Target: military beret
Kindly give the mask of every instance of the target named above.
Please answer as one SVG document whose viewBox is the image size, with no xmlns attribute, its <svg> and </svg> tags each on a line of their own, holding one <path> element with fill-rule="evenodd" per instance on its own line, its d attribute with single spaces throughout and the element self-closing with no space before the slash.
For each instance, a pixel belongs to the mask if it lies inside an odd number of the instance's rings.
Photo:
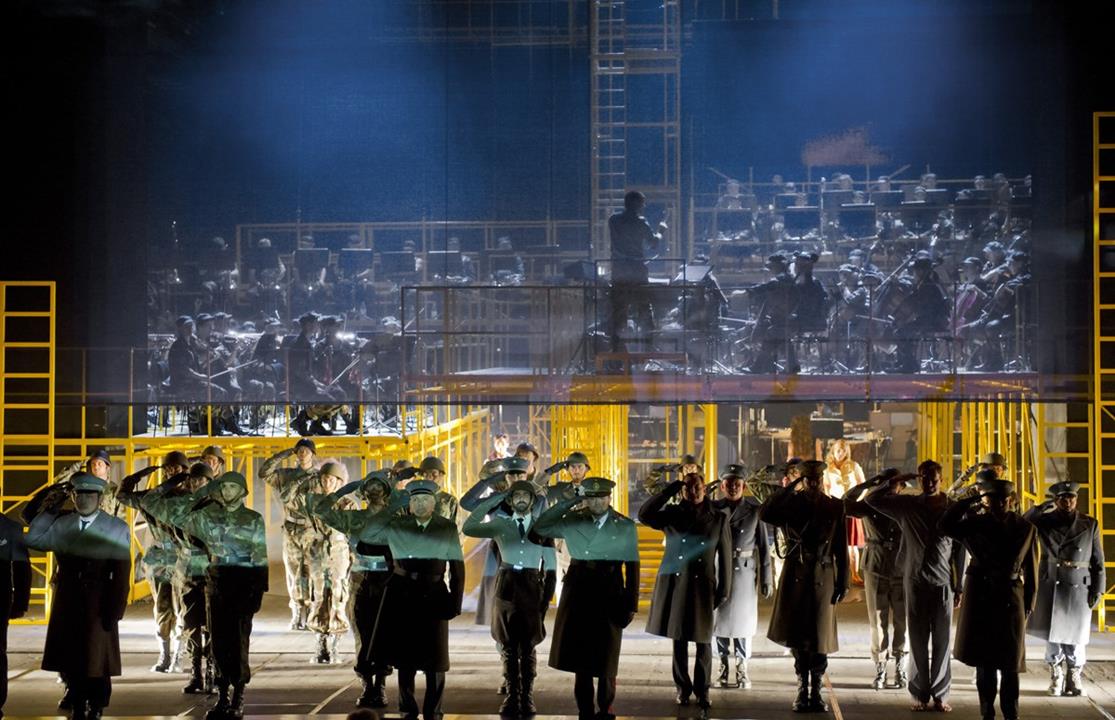
<svg viewBox="0 0 1115 720">
<path fill-rule="evenodd" d="M 980 465 L 997 466 L 1007 467 L 1007 463 L 1006 459 L 1002 454 L 995 452 L 990 452 L 983 455 L 979 463 Z"/>
<path fill-rule="evenodd" d="M 1054 498 L 1065 495 L 1076 495 L 1081 488 L 1081 484 L 1073 481 L 1064 481 L 1053 484 L 1046 491 L 1047 496 Z"/>
<path fill-rule="evenodd" d="M 70 482 L 73 490 L 80 492 L 98 492 L 102 493 L 106 490 L 107 483 L 102 479 L 89 473 L 79 472 L 70 477 Z"/>
<path fill-rule="evenodd" d="M 405 486 L 406 491 L 412 496 L 427 494 L 432 495 L 439 491 L 438 485 L 435 482 L 427 480 L 413 480 Z"/>
<path fill-rule="evenodd" d="M 591 469 L 591 466 L 587 457 L 583 452 L 577 451 L 572 451 L 567 457 L 565 461 L 568 464 L 584 464 L 587 468 Z"/>
<path fill-rule="evenodd" d="M 304 447 L 308 448 L 312 453 L 316 453 L 316 445 L 311 439 L 307 438 L 301 438 L 296 442 L 294 450 L 295 448 L 296 452 L 299 448 Z"/>
<path fill-rule="evenodd" d="M 92 460 L 99 459 L 107 464 L 111 465 L 111 457 L 107 450 L 102 448 L 97 450 L 90 454 L 87 462 L 87 466 Z"/>
<path fill-rule="evenodd" d="M 744 466 L 739 464 L 728 464 L 723 470 L 721 474 L 721 479 L 734 478 L 744 478 L 746 475 L 746 470 Z"/>
<path fill-rule="evenodd" d="M 170 451 L 164 457 L 161 463 L 165 466 L 171 465 L 185 467 L 189 468 L 189 461 L 185 453 L 178 451 Z"/>
<path fill-rule="evenodd" d="M 583 491 L 584 496 L 589 497 L 601 497 L 611 495 L 612 491 L 615 486 L 614 482 L 606 478 L 598 477 L 590 477 L 584 479 L 580 485 Z"/>
<path fill-rule="evenodd" d="M 348 471 L 346 466 L 339 462 L 335 461 L 331 461 L 323 464 L 320 470 L 320 475 L 330 475 L 338 478 L 344 481 L 348 482 Z"/>
<path fill-rule="evenodd" d="M 446 473 L 446 467 L 443 461 L 439 458 L 435 456 L 429 456 L 423 459 L 419 467 L 419 471 L 422 473 L 426 473 L 435 470 Z"/>
<path fill-rule="evenodd" d="M 527 459 L 518 457 L 508 457 L 503 462 L 505 474 L 524 474 L 528 472 L 530 462 Z"/>
</svg>

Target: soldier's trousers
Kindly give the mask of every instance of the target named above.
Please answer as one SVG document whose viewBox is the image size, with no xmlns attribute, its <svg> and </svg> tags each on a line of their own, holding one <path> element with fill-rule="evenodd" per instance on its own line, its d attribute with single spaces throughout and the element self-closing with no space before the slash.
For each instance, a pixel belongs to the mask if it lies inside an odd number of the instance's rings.
<svg viewBox="0 0 1115 720">
<path fill-rule="evenodd" d="M 733 654 L 738 659 L 750 659 L 752 652 L 752 637 L 735 638 L 723 637 L 716 637 L 717 654 L 723 659 Z"/>
<path fill-rule="evenodd" d="M 308 621 L 308 627 L 316 633 L 334 634 L 347 632 L 349 626 L 346 614 L 349 593 L 348 576 L 350 553 L 347 541 L 341 536 L 317 540 L 310 558 L 310 580 L 312 596 Z"/>
<path fill-rule="evenodd" d="M 153 613 L 158 637 L 162 640 L 169 642 L 174 635 L 177 622 L 176 594 L 172 581 L 158 577 L 155 573 L 149 570 L 146 574 L 151 592 L 153 604 Z"/>
<path fill-rule="evenodd" d="M 307 608 L 311 601 L 311 564 L 314 545 L 320 541 L 320 535 L 309 526 L 302 526 L 291 523 L 284 523 L 282 549 L 286 583 L 291 609 Z"/>
<path fill-rule="evenodd" d="M 249 646 L 254 610 L 250 591 L 236 582 L 237 578 L 233 576 L 206 583 L 206 594 L 209 614 L 211 653 L 216 669 L 216 681 L 219 686 L 242 686 L 250 682 Z"/>
<path fill-rule="evenodd" d="M 811 650 L 795 649 L 791 650 L 794 658 L 794 663 L 795 673 L 799 675 L 803 675 L 807 673 L 824 674 L 827 670 L 827 654 L 816 652 Z"/>
<path fill-rule="evenodd" d="M 441 716 L 441 708 L 445 682 L 445 672 L 424 672 L 426 680 L 426 686 L 421 713 L 424 717 L 432 720 Z M 419 711 L 415 696 L 415 679 L 417 671 L 413 668 L 405 669 L 399 668 L 398 673 L 399 705 L 400 712 L 406 715 L 417 715 Z"/>
<path fill-rule="evenodd" d="M 1083 667 L 1086 661 L 1086 645 L 1082 644 L 1067 644 L 1047 642 L 1045 653 L 1045 662 L 1048 664 L 1059 664 L 1063 661 L 1067 662 L 1068 666 L 1071 668 Z"/>
<path fill-rule="evenodd" d="M 1018 718 L 1019 676 L 1018 672 L 986 667 L 976 667 L 977 687 L 981 711 L 983 718 L 994 717 L 994 702 L 997 693 L 999 698 L 1000 710 L 1005 719 Z"/>
<path fill-rule="evenodd" d="M 583 717 L 597 715 L 597 707 L 600 714 L 614 714 L 612 708 L 616 693 L 616 677 L 603 677 L 595 678 L 591 675 L 583 673 L 575 673 L 574 693 L 579 715 Z M 594 689 L 594 679 L 597 684 Z"/>
<path fill-rule="evenodd" d="M 111 677 L 79 677 L 68 673 L 64 675 L 65 684 L 70 694 L 74 708 L 79 708 L 87 702 L 90 708 L 101 709 L 108 707 L 111 695 Z"/>
<path fill-rule="evenodd" d="M 913 699 L 926 703 L 935 700 L 945 701 L 949 695 L 951 680 L 950 656 L 953 603 L 953 593 L 951 587 L 907 582 L 905 589 L 908 628 L 912 663 L 908 689 Z"/>
<path fill-rule="evenodd" d="M 389 674 L 391 668 L 372 657 L 365 657 L 365 649 L 370 648 L 376 620 L 383 594 L 384 586 L 391 573 L 387 571 L 371 572 L 355 571 L 350 573 L 349 579 L 350 597 L 349 604 L 350 610 L 349 615 L 355 642 L 355 672 L 362 677 L 369 677 L 379 674 Z"/>
<path fill-rule="evenodd" d="M 208 614 L 206 602 L 206 576 L 197 576 L 187 578 L 181 582 L 179 589 L 179 611 L 182 628 L 180 639 L 180 643 L 192 656 L 203 651 L 205 647 L 205 637 L 208 625 Z"/>
<path fill-rule="evenodd" d="M 868 618 L 871 631 L 871 650 L 872 658 L 875 663 L 884 662 L 888 656 L 888 645 L 891 656 L 896 657 L 906 653 L 906 609 L 904 585 L 902 577 L 890 577 L 870 572 L 864 572 L 864 584 Z"/>
<path fill-rule="evenodd" d="M 673 662 L 672 667 L 675 686 L 682 692 L 694 692 L 699 695 L 707 695 L 711 682 L 712 662 L 711 643 L 694 643 L 696 648 L 693 673 L 691 678 L 688 667 L 688 642 L 681 640 L 673 640 Z"/>
</svg>

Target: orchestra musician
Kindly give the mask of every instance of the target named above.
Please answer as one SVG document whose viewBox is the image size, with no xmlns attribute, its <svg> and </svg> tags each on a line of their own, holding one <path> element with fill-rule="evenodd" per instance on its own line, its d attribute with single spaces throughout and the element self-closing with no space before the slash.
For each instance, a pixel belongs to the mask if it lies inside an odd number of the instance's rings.
<svg viewBox="0 0 1115 720">
<path fill-rule="evenodd" d="M 658 230 L 653 229 L 642 214 L 646 204 L 646 197 L 639 191 L 629 191 L 624 198 L 624 210 L 611 216 L 608 221 L 612 266 L 611 322 L 610 331 L 612 350 L 618 352 L 624 348 L 619 334 L 628 324 L 630 307 L 634 305 L 638 324 L 643 330 L 654 331 L 653 308 L 648 290 L 649 276 L 646 263 L 648 246 L 658 247 L 662 240 L 662 232 L 666 230 L 665 223 L 659 223 Z"/>
</svg>

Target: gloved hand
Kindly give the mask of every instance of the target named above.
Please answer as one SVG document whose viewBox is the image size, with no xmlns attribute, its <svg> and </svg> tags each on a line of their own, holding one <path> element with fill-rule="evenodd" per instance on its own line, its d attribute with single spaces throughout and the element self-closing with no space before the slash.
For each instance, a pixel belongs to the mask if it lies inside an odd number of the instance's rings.
<svg viewBox="0 0 1115 720">
<path fill-rule="evenodd" d="M 548 467 L 544 470 L 544 474 L 550 475 L 559 472 L 564 469 L 568 468 L 568 463 L 563 460 Z"/>
<path fill-rule="evenodd" d="M 839 588 L 834 590 L 831 600 L 831 605 L 837 605 L 845 598 L 846 594 L 846 589 Z"/>
<path fill-rule="evenodd" d="M 332 493 L 331 493 L 334 497 L 339 498 L 352 493 L 360 489 L 363 484 L 363 480 L 355 480 L 348 483 Z"/>
<path fill-rule="evenodd" d="M 676 480 L 667 485 L 664 491 L 667 494 L 672 495 L 676 495 L 680 493 L 686 484 L 681 480 Z"/>
<path fill-rule="evenodd" d="M 410 468 L 405 468 L 399 471 L 396 476 L 398 480 L 408 480 L 418 475 L 420 471 L 415 467 L 408 467 Z"/>
<path fill-rule="evenodd" d="M 71 486 L 69 482 L 65 482 L 51 487 L 46 494 L 42 503 L 42 511 L 51 512 L 58 510 L 65 502 L 69 495 Z"/>
<path fill-rule="evenodd" d="M 761 593 L 764 599 L 768 599 L 772 596 L 773 592 L 773 587 L 771 582 L 761 583 Z"/>
<path fill-rule="evenodd" d="M 1100 599 L 1100 593 L 1089 591 L 1087 598 L 1088 607 L 1094 609 L 1097 605 Z"/>
</svg>

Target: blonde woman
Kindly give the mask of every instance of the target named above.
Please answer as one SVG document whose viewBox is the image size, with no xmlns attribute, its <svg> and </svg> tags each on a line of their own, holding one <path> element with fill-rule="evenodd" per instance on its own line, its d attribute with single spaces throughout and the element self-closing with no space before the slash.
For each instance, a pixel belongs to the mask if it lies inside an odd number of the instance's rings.
<svg viewBox="0 0 1115 720">
<path fill-rule="evenodd" d="M 852 457 L 849 443 L 845 438 L 836 439 L 830 446 L 825 459 L 826 465 L 823 476 L 824 483 L 827 493 L 834 498 L 842 498 L 849 489 L 864 482 L 865 478 L 862 468 Z M 847 542 L 852 581 L 858 584 L 863 583 L 859 571 L 859 555 L 866 538 L 860 518 L 847 517 Z"/>
</svg>

